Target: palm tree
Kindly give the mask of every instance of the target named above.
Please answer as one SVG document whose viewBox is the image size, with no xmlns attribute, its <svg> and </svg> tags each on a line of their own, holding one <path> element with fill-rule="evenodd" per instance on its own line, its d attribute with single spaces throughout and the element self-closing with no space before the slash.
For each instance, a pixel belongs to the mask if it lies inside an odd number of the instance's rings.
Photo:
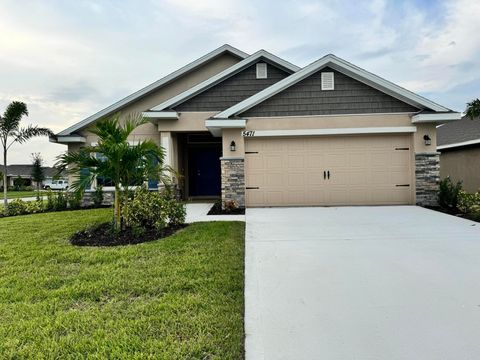
<svg viewBox="0 0 480 360">
<path fill-rule="evenodd" d="M 28 111 L 25 103 L 17 101 L 12 101 L 7 107 L 4 113 L 0 118 L 0 142 L 3 148 L 3 167 L 4 201 L 5 210 L 7 207 L 7 153 L 11 146 L 16 143 L 21 144 L 34 137 L 41 136 L 53 136 L 53 132 L 49 129 L 31 125 L 24 127 L 20 127 L 20 122 L 23 116 L 28 116 Z"/>
<path fill-rule="evenodd" d="M 469 118 L 473 120 L 474 119 L 480 117 L 480 99 L 477 98 L 468 103 L 467 102 L 466 114 Z"/>
<path fill-rule="evenodd" d="M 120 197 L 123 188 L 125 201 L 128 201 L 128 187 L 134 184 L 142 183 L 150 178 L 161 178 L 164 156 L 164 150 L 151 140 L 142 140 L 132 146 L 127 139 L 138 126 L 145 124 L 148 120 L 138 115 L 129 116 L 121 125 L 120 120 L 120 114 L 116 114 L 110 117 L 100 120 L 90 131 L 99 137 L 97 145 L 87 146 L 76 152 L 68 152 L 58 157 L 57 167 L 59 171 L 66 171 L 77 179 L 71 184 L 71 189 L 78 192 L 83 193 L 97 176 L 108 178 L 113 182 L 115 190 L 114 207 L 114 223 L 116 229 L 120 229 L 122 216 Z M 126 212 L 128 206 L 124 206 Z"/>
</svg>

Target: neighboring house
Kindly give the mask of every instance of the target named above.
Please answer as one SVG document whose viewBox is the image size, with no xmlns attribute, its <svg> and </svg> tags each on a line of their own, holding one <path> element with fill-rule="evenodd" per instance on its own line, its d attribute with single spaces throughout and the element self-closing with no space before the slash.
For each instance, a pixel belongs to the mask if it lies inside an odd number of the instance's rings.
<svg viewBox="0 0 480 360">
<path fill-rule="evenodd" d="M 450 177 L 455 181 L 462 181 L 464 190 L 471 193 L 479 191 L 480 187 L 480 118 L 472 120 L 465 116 L 459 121 L 442 125 L 437 128 L 437 150 L 441 152 L 440 159 L 440 172 L 441 178 Z"/>
<path fill-rule="evenodd" d="M 24 179 L 24 186 L 36 186 L 36 182 L 32 181 L 32 175 L 33 165 L 29 164 L 15 164 L 13 165 L 7 165 L 7 185 L 13 187 L 14 185 L 14 180 L 19 178 Z M 56 168 L 48 167 L 43 167 L 45 178 L 44 182 L 41 185 L 46 182 L 51 181 L 56 176 L 57 172 Z M 3 176 L 0 180 L 0 186 L 3 186 Z M 3 171 L 3 167 L 2 167 L 0 171 Z"/>
<path fill-rule="evenodd" d="M 225 201 L 233 200 L 240 206 L 370 205 L 391 204 L 435 204 L 439 173 L 439 157 L 436 151 L 436 124 L 460 119 L 459 114 L 398 86 L 333 55 L 327 55 L 302 69 L 264 50 L 249 55 L 227 44 L 175 72 L 57 134 L 51 141 L 67 145 L 71 151 L 96 142 L 96 137 L 87 129 L 99 119 L 119 111 L 124 115 L 135 112 L 143 113 L 152 122 L 137 129 L 131 140 L 151 138 L 166 149 L 166 162 L 183 174 L 180 186 L 185 199 L 221 197 Z"/>
</svg>

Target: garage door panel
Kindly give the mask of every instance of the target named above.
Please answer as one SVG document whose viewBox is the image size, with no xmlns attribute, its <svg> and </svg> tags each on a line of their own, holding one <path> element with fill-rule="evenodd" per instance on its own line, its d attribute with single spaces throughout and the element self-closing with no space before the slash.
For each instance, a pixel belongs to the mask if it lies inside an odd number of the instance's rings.
<svg viewBox="0 0 480 360">
<path fill-rule="evenodd" d="M 258 154 L 246 154 L 245 172 L 247 186 L 258 186 L 260 189 L 247 189 L 247 206 L 331 205 L 409 204 L 413 201 L 411 135 L 364 135 L 356 136 L 305 137 L 301 138 L 246 138 L 246 151 L 258 151 Z M 330 178 L 324 179 L 324 171 L 330 171 Z M 407 187 L 399 187 L 395 185 L 411 185 Z"/>
</svg>

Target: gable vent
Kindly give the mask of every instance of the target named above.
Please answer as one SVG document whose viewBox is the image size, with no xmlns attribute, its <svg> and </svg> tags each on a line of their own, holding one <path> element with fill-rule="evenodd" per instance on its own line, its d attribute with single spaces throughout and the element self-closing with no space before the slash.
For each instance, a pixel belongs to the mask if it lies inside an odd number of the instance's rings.
<svg viewBox="0 0 480 360">
<path fill-rule="evenodd" d="M 259 79 L 266 79 L 267 77 L 267 64 L 265 63 L 257 63 L 256 66 L 256 78 Z"/>
<path fill-rule="evenodd" d="M 321 75 L 321 90 L 334 90 L 334 73 L 332 72 L 322 72 Z"/>
</svg>

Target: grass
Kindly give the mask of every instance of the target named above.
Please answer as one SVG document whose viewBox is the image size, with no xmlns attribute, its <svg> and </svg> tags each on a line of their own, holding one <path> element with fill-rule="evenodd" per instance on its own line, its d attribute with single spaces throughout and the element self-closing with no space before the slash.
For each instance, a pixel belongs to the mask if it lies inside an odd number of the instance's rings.
<svg viewBox="0 0 480 360">
<path fill-rule="evenodd" d="M 108 221 L 111 209 L 97 209 L 39 214 L 0 219 L 0 358 L 33 359 L 243 359 L 243 288 L 244 224 L 239 222 L 217 222 L 193 224 L 168 238 L 138 245 L 109 248 L 75 247 L 66 242 L 70 234 L 95 222 Z"/>
<path fill-rule="evenodd" d="M 37 196 L 37 192 L 35 191 L 8 191 L 7 196 L 8 199 L 20 198 L 27 197 L 35 197 Z M 1 195 L 2 197 L 3 200 L 3 191 Z M 41 192 L 41 194 L 45 195 L 46 194 Z"/>
</svg>

